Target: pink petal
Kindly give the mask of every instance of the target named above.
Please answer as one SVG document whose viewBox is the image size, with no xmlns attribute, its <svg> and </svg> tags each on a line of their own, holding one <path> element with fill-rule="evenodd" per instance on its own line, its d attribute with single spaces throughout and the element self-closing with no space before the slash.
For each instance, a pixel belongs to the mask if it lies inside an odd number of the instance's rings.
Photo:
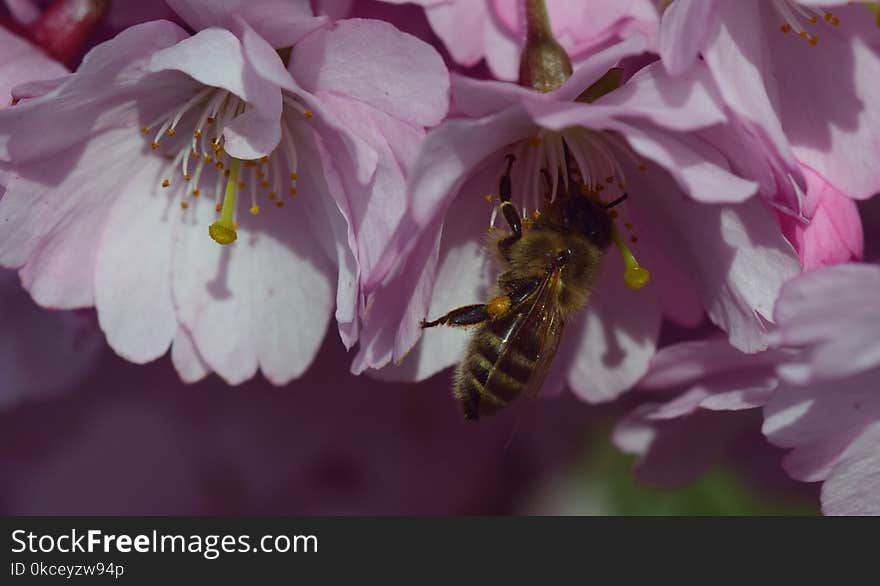
<svg viewBox="0 0 880 586">
<path fill-rule="evenodd" d="M 407 207 L 405 172 L 424 137 L 424 132 L 362 102 L 340 97 L 334 94 L 322 94 L 317 97 L 321 100 L 325 113 L 332 116 L 336 122 L 371 148 L 379 157 L 375 173 L 367 186 L 354 185 L 350 181 L 338 196 L 345 199 L 344 211 L 350 224 L 363 286 L 371 289 L 391 269 L 396 257 L 388 252 L 389 243 Z"/>
<path fill-rule="evenodd" d="M 303 194 L 283 209 L 266 209 L 257 216 L 243 213 L 239 215 L 238 241 L 223 248 L 208 237 L 206 228 L 217 216 L 209 200 L 191 205 L 192 223 L 178 228 L 172 263 L 172 288 L 180 322 L 189 330 L 200 354 L 208 365 L 230 384 L 237 384 L 252 377 L 259 367 L 272 384 L 283 384 L 301 375 L 312 361 L 325 335 L 334 300 L 330 278 L 333 272 L 321 246 L 311 233 L 324 228 L 313 219 L 324 217 L 320 202 L 303 187 Z"/>
<path fill-rule="evenodd" d="M 224 143 L 224 150 L 232 156 L 244 160 L 254 160 L 271 153 L 279 143 L 281 138 L 281 129 L 279 117 L 263 117 L 257 109 L 249 109 L 235 118 L 232 122 L 225 126 L 223 131 Z"/>
<path fill-rule="evenodd" d="M 828 515 L 880 515 L 880 449 L 880 423 L 874 423 L 863 431 L 842 456 L 822 488 L 822 511 Z"/>
<path fill-rule="evenodd" d="M 775 220 L 760 202 L 753 200 L 737 205 L 710 205 L 693 203 L 684 198 L 667 174 L 655 172 L 650 167 L 646 173 L 631 173 L 627 178 L 629 193 L 636 194 L 630 199 L 635 223 L 645 241 L 652 242 L 688 274 L 693 275 L 695 285 L 711 320 L 728 332 L 731 344 L 742 351 L 753 352 L 766 348 L 764 320 L 768 319 L 782 283 L 799 273 L 799 264 L 790 246 L 781 236 Z"/>
<path fill-rule="evenodd" d="M 877 376 L 876 372 L 848 379 L 814 383 L 807 387 L 783 386 L 764 407 L 764 419 L 763 432 L 773 444 L 794 449 L 785 459 L 786 470 L 795 478 L 808 481 L 816 481 L 825 479 L 848 446 L 862 429 L 880 419 L 880 401 L 876 401 Z"/>
<path fill-rule="evenodd" d="M 76 74 L 67 77 L 62 84 L 40 99 L 24 102 L 14 108 L 0 113 L 0 160 L 15 160 L 17 164 L 38 161 L 43 162 L 65 149 L 109 128 L 138 128 L 143 122 L 138 119 L 138 112 L 130 106 L 133 97 L 127 92 L 135 90 L 141 98 L 150 86 L 144 85 L 145 65 L 156 52 L 173 45 L 188 36 L 180 27 L 169 22 L 160 21 L 131 27 L 111 40 L 95 47 L 84 58 Z M 172 103 L 191 89 L 183 82 L 182 87 L 162 85 L 162 80 L 152 80 L 164 91 L 149 94 L 145 103 L 158 104 Z M 32 108 L 39 108 L 40 116 L 26 115 Z M 159 113 L 150 111 L 143 114 L 153 116 Z"/>
<path fill-rule="evenodd" d="M 766 353 L 758 354 L 747 354 L 736 350 L 725 338 L 715 338 L 681 343 L 661 348 L 652 358 L 649 372 L 639 383 L 639 389 L 660 389 L 697 383 L 709 377 L 725 371 L 733 371 L 764 366 L 772 363 Z"/>
<path fill-rule="evenodd" d="M 101 327 L 107 337 L 108 343 L 123 358 L 136 363 L 145 363 L 165 354 L 177 332 L 178 328 L 170 287 L 171 242 L 175 228 L 183 213 L 172 197 L 181 197 L 181 189 L 172 189 L 168 194 L 159 186 L 165 163 L 160 157 L 150 157 L 143 169 L 116 198 L 106 218 L 95 256 L 95 302 Z"/>
<path fill-rule="evenodd" d="M 644 35 L 636 34 L 628 38 L 612 45 L 592 55 L 583 62 L 578 64 L 572 75 L 563 86 L 551 94 L 559 101 L 572 101 L 591 85 L 607 73 L 609 69 L 619 64 L 621 60 L 627 57 L 640 54 L 648 49 L 648 40 Z"/>
<path fill-rule="evenodd" d="M 687 73 L 671 78 L 658 62 L 640 70 L 621 87 L 596 101 L 596 105 L 607 106 L 615 106 L 619 108 L 618 116 L 645 118 L 662 127 L 678 131 L 689 131 L 726 122 L 726 117 L 714 94 L 714 88 L 708 71 L 703 65 L 689 69 Z"/>
<path fill-rule="evenodd" d="M 647 127 L 636 128 L 633 124 L 617 125 L 635 151 L 653 161 L 671 173 L 683 190 L 692 198 L 701 202 L 712 204 L 744 202 L 757 192 L 757 184 L 752 181 L 742 178 L 728 171 L 725 159 L 712 147 L 693 135 L 674 135 Z"/>
<path fill-rule="evenodd" d="M 104 222 L 112 202 L 108 195 L 122 191 L 130 179 L 131 163 L 143 147 L 143 138 L 133 128 L 109 132 L 88 142 L 82 150 L 73 149 L 39 164 L 18 167 L 19 176 L 7 185 L 8 191 L 0 201 L 0 222 L 9 227 L 0 233 L 0 263 L 12 267 L 22 267 L 21 276 L 25 286 L 39 304 L 59 308 L 73 308 L 91 306 L 94 302 L 93 282 L 95 253 Z M 75 165 L 78 160 L 100 160 L 111 150 L 118 155 L 106 162 L 98 173 L 90 165 Z M 59 169 L 71 169 L 60 182 L 57 174 Z M 46 210 L 41 214 L 33 213 L 36 208 Z"/>
<path fill-rule="evenodd" d="M 183 327 L 179 327 L 173 342 L 171 356 L 173 364 L 182 381 L 189 384 L 197 382 L 203 379 L 211 372 L 210 368 L 204 361 L 200 355 L 190 334 Z"/>
<path fill-rule="evenodd" d="M 254 107 L 265 118 L 277 118 L 281 112 L 281 92 L 278 85 L 261 76 L 249 60 L 245 58 L 242 45 L 238 38 L 229 31 L 220 29 L 205 29 L 195 35 L 155 54 L 150 64 L 150 70 L 154 72 L 169 70 L 181 71 L 202 84 L 222 88 L 234 94 Z"/>
<path fill-rule="evenodd" d="M 370 301 L 363 317 L 364 324 L 359 343 L 359 350 L 351 365 L 351 373 L 360 374 L 369 368 L 376 369 L 385 367 L 392 361 L 401 362 L 414 347 L 422 334 L 418 324 L 426 316 L 432 295 L 439 254 L 441 227 L 439 223 L 424 229 L 408 256 L 406 263 L 396 275 L 386 281 Z"/>
<path fill-rule="evenodd" d="M 781 124 L 779 97 L 775 91 L 768 89 L 767 80 L 772 74 L 772 62 L 764 46 L 764 36 L 767 28 L 774 27 L 772 32 L 773 38 L 784 36 L 779 32 L 775 10 L 770 6 L 765 7 L 772 14 L 766 14 L 756 0 L 744 0 L 736 3 L 722 2 L 717 4 L 719 24 L 709 31 L 703 54 L 724 100 L 740 117 L 753 123 L 755 131 L 760 133 L 788 169 L 796 172 L 794 157 Z M 766 28 L 756 24 L 766 21 Z"/>
<path fill-rule="evenodd" d="M 290 64 L 293 75 L 304 88 L 311 92 L 331 92 L 365 102 L 394 117 L 421 126 L 433 126 L 442 119 L 448 108 L 449 77 L 438 53 L 427 44 L 412 36 L 399 31 L 389 24 L 379 21 L 355 19 L 339 22 L 331 29 L 319 29 L 294 46 Z"/>
<path fill-rule="evenodd" d="M 837 190 L 809 168 L 803 167 L 804 173 L 807 181 L 806 212 L 810 219 L 808 225 L 787 215 L 780 215 L 782 227 L 787 237 L 797 248 L 805 270 L 861 259 L 864 251 L 864 241 L 861 220 L 855 202 L 845 194 Z"/>
<path fill-rule="evenodd" d="M 678 0 L 666 8 L 662 15 L 659 36 L 659 51 L 663 64 L 671 75 L 678 75 L 686 71 L 696 63 L 709 30 L 718 26 L 714 21 L 716 0 Z"/>
<path fill-rule="evenodd" d="M 212 27 L 231 28 L 236 17 L 243 19 L 274 47 L 278 48 L 292 46 L 304 35 L 325 23 L 327 18 L 313 16 L 309 0 L 167 0 L 168 5 L 188 24 L 198 31 Z"/>
<path fill-rule="evenodd" d="M 578 349 L 568 375 L 568 384 L 578 396 L 590 402 L 598 402 L 612 400 L 634 385 L 646 372 L 651 358 L 655 352 L 661 317 L 658 297 L 650 287 L 637 291 L 628 288 L 622 280 L 624 269 L 619 256 L 612 249 L 603 261 L 603 274 L 588 305 L 583 329 L 580 334 Z"/>
<path fill-rule="evenodd" d="M 486 2 L 469 2 L 454 1 L 450 2 L 441 2 L 426 9 L 426 14 L 431 27 L 442 40 L 455 62 L 467 66 L 474 66 L 483 58 L 486 46 L 485 35 L 485 30 L 493 26 Z M 506 41 L 515 47 L 515 42 Z"/>
<path fill-rule="evenodd" d="M 488 289 L 497 273 L 498 268 L 491 266 L 484 240 L 489 218 L 489 204 L 485 215 L 474 213 L 474 202 L 462 195 L 450 207 L 448 218 L 457 220 L 448 222 L 443 231 L 438 267 L 433 284 L 433 294 L 423 316 L 432 319 L 460 306 L 486 302 Z M 384 380 L 423 380 L 458 362 L 466 346 L 470 332 L 455 328 L 437 327 L 423 332 L 418 343 L 399 366 L 385 368 L 377 374 Z"/>
<path fill-rule="evenodd" d="M 63 77 L 68 73 L 65 67 L 47 56 L 41 51 L 25 40 L 10 32 L 4 28 L 0 28 L 0 108 L 8 106 L 11 102 L 12 96 L 12 88 L 22 83 Z"/>
<path fill-rule="evenodd" d="M 782 290 L 774 312 L 775 321 L 781 326 L 777 342 L 795 346 L 812 345 L 810 364 L 798 370 L 798 381 L 817 376 L 835 378 L 856 374 L 880 366 L 880 311 L 876 302 L 876 291 L 880 290 L 880 267 L 854 264 L 829 267 L 807 274 L 785 286 Z M 791 377 L 795 372 L 783 370 L 782 374 Z"/>
<path fill-rule="evenodd" d="M 854 198 L 865 199 L 880 191 L 880 171 L 876 163 L 876 153 L 880 151 L 880 106 L 875 98 L 876 81 L 880 76 L 880 56 L 859 37 L 826 28 L 820 35 L 818 51 L 803 51 L 812 48 L 774 30 L 765 32 L 768 39 L 768 49 L 774 60 L 773 74 L 779 89 L 779 110 L 783 127 L 798 160 L 812 169 L 839 190 Z M 801 67 L 790 67 L 795 62 L 803 63 Z"/>
</svg>

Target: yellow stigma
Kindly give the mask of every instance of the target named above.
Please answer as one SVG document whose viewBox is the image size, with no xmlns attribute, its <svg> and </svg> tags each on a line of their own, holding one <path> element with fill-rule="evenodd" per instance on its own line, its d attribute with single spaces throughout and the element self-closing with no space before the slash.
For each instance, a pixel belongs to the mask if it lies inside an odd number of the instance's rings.
<svg viewBox="0 0 880 586">
<path fill-rule="evenodd" d="M 646 269 L 641 267 L 621 235 L 616 226 L 612 226 L 612 236 L 615 244 L 620 252 L 626 267 L 624 275 L 624 280 L 628 287 L 632 289 L 640 289 L 647 285 L 650 279 L 650 272 Z"/>
<path fill-rule="evenodd" d="M 237 223 L 233 221 L 233 212 L 235 207 L 236 193 L 238 182 L 238 178 L 241 160 L 232 157 L 230 167 L 230 174 L 227 181 L 221 215 L 220 219 L 211 224 L 209 228 L 209 234 L 212 239 L 219 244 L 224 245 L 232 244 L 237 238 L 236 228 Z"/>
</svg>

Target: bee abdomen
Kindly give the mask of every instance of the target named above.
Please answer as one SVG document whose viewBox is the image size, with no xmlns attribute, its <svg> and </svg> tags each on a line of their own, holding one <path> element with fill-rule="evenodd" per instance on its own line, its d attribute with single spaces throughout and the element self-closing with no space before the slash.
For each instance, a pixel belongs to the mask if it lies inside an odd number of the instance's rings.
<svg viewBox="0 0 880 586">
<path fill-rule="evenodd" d="M 466 419 L 477 419 L 481 416 L 490 415 L 496 412 L 518 397 L 533 373 L 535 361 L 520 349 L 506 345 L 492 327 L 484 327 L 479 330 L 470 343 L 467 354 L 458 369 L 455 387 L 455 396 L 460 401 Z"/>
</svg>

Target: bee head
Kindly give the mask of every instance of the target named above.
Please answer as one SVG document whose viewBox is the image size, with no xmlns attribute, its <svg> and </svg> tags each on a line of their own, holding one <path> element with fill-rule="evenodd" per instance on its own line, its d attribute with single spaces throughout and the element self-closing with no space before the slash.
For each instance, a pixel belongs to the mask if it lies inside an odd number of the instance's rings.
<svg viewBox="0 0 880 586">
<path fill-rule="evenodd" d="M 575 196 L 566 198 L 560 210 L 562 224 L 568 230 L 581 235 L 601 249 L 607 248 L 612 243 L 612 220 L 605 205 L 589 197 Z"/>
</svg>

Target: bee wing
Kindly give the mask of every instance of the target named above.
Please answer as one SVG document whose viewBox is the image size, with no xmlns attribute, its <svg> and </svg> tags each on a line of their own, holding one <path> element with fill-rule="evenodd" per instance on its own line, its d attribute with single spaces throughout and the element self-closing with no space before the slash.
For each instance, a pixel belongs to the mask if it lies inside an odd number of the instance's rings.
<svg viewBox="0 0 880 586">
<path fill-rule="evenodd" d="M 560 271 L 557 269 L 549 272 L 540 283 L 535 293 L 524 301 L 505 345 L 495 362 L 486 382 L 486 388 L 492 388 L 494 376 L 500 371 L 499 366 L 507 360 L 509 353 L 519 346 L 518 341 L 519 336 L 528 336 L 538 343 L 535 362 L 530 378 L 523 387 L 521 394 L 528 397 L 534 397 L 538 392 L 548 373 L 550 364 L 558 349 L 564 326 L 564 322 L 559 312 L 556 300 L 560 281 Z"/>
</svg>

